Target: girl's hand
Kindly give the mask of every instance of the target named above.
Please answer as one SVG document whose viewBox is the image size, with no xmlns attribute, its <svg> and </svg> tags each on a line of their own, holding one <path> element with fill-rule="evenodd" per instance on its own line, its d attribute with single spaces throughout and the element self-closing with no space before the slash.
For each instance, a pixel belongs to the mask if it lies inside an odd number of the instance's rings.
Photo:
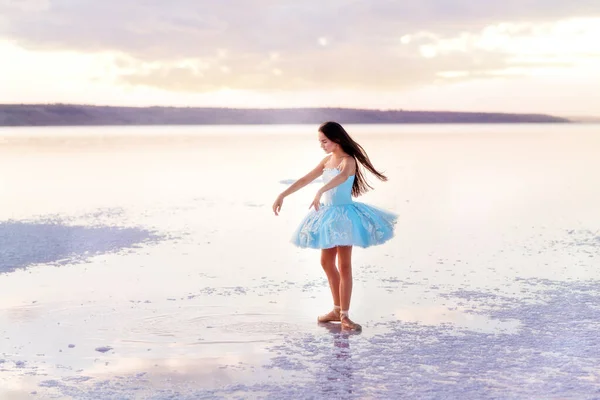
<svg viewBox="0 0 600 400">
<path fill-rule="evenodd" d="M 309 207 L 309 209 L 312 207 L 316 208 L 315 209 L 315 211 L 318 211 L 320 207 L 320 199 L 322 195 L 322 193 L 318 191 L 313 201 Z"/>
<path fill-rule="evenodd" d="M 273 210 L 275 215 L 277 216 L 280 211 L 283 204 L 283 196 L 281 195 L 279 195 L 275 201 L 273 205 Z"/>
</svg>

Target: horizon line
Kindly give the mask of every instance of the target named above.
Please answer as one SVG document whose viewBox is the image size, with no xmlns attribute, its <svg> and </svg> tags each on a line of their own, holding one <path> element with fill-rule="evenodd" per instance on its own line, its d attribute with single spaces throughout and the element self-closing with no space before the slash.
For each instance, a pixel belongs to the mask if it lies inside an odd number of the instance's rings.
<svg viewBox="0 0 600 400">
<path fill-rule="evenodd" d="M 72 103 L 56 102 L 54 103 L 0 103 L 0 107 L 7 106 L 75 106 L 94 107 L 117 108 L 132 108 L 137 109 L 160 108 L 202 109 L 255 110 L 295 110 L 310 109 L 314 110 L 318 109 L 325 110 L 353 110 L 383 112 L 424 112 L 482 114 L 530 115 L 536 115 L 551 116 L 565 118 L 585 118 L 600 119 L 600 116 L 590 115 L 585 115 L 569 116 L 550 113 L 534 112 L 482 111 L 471 110 L 469 111 L 461 111 L 438 109 L 421 109 L 389 108 L 375 108 L 355 107 L 333 106 L 308 106 L 286 107 L 246 107 L 224 106 L 195 106 L 173 105 L 118 105 L 102 104 L 80 103 Z"/>
</svg>

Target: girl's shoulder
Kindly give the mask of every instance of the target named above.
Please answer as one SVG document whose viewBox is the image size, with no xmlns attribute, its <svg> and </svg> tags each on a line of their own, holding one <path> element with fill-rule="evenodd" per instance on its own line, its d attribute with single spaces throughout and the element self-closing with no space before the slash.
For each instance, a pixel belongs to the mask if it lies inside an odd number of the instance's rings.
<svg viewBox="0 0 600 400">
<path fill-rule="evenodd" d="M 345 155 L 347 156 L 344 156 L 341 162 L 341 165 L 344 166 L 348 165 L 354 167 L 356 166 L 356 162 L 355 158 L 349 155 Z"/>
<path fill-rule="evenodd" d="M 321 160 L 320 164 L 324 169 L 327 166 L 330 161 L 332 157 L 332 155 L 331 154 L 326 156 Z"/>
<path fill-rule="evenodd" d="M 357 164 L 355 158 L 351 156 L 346 156 L 342 161 L 342 166 L 345 170 L 347 168 L 349 174 L 352 175 L 356 174 Z"/>
</svg>

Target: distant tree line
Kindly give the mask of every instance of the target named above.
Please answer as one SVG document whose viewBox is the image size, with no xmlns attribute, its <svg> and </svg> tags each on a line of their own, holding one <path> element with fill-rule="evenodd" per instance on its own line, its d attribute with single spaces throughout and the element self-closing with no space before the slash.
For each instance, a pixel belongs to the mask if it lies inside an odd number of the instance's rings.
<svg viewBox="0 0 600 400">
<path fill-rule="evenodd" d="M 385 110 L 352 109 L 348 108 L 305 108 L 259 109 L 179 107 L 123 107 L 59 104 L 36 105 L 18 104 L 0 105 L 0 126 L 79 126 L 102 125 L 176 125 L 261 124 L 317 124 L 329 120 L 334 120 L 346 124 L 439 123 L 563 123 L 572 122 L 567 119 L 544 114 L 522 114 L 466 112 Z"/>
</svg>

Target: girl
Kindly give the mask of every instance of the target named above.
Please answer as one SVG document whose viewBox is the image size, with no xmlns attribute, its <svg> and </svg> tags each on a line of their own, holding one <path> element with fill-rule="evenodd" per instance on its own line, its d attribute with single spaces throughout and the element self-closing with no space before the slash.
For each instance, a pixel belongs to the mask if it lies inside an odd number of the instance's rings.
<svg viewBox="0 0 600 400">
<path fill-rule="evenodd" d="M 322 148 L 328 155 L 310 172 L 298 180 L 278 196 L 273 205 L 273 210 L 276 216 L 280 212 L 284 198 L 300 189 L 322 175 L 325 184 L 318 191 L 309 208 L 314 208 L 303 220 L 293 236 L 292 242 L 299 247 L 321 249 L 321 264 L 327 276 L 333 299 L 334 309 L 328 313 L 318 317 L 318 322 L 340 321 L 344 330 L 362 330 L 361 326 L 349 319 L 349 309 L 352 290 L 352 279 L 351 256 L 353 246 L 367 247 L 384 243 L 393 237 L 397 215 L 363 203 L 353 201 L 352 196 L 359 196 L 371 188 L 366 182 L 360 167 L 364 167 L 382 181 L 387 181 L 387 177 L 374 168 L 363 148 L 353 140 L 338 122 L 326 122 L 319 127 L 318 136 Z"/>
</svg>

